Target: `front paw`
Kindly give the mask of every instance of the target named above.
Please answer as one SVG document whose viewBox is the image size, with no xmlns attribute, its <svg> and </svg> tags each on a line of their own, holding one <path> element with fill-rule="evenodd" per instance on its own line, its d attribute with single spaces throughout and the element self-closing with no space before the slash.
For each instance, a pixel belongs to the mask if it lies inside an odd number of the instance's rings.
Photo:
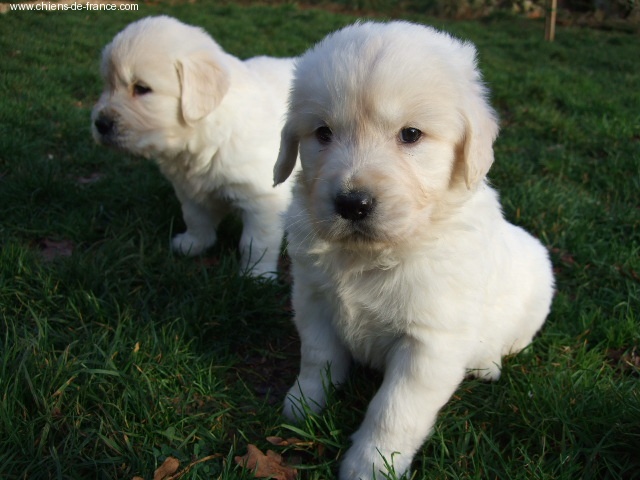
<svg viewBox="0 0 640 480">
<path fill-rule="evenodd" d="M 183 255 L 190 256 L 195 256 L 201 254 L 208 248 L 214 245 L 216 240 L 215 234 L 204 237 L 197 237 L 187 231 L 187 232 L 174 236 L 171 243 L 172 250 Z"/>
<path fill-rule="evenodd" d="M 278 280 L 277 267 L 276 263 L 268 264 L 260 262 L 251 268 L 244 267 L 243 271 L 248 275 L 252 277 L 257 279 L 268 280 Z M 247 261 L 242 263 L 246 265 Z"/>
<path fill-rule="evenodd" d="M 341 463 L 339 475 L 339 480 L 385 480 L 388 478 L 406 478 L 400 476 L 404 473 L 408 473 L 408 469 L 409 465 L 402 465 L 404 460 L 399 453 L 389 452 L 383 453 L 373 446 L 360 447 L 356 444 L 349 449 Z M 390 477 L 390 474 L 398 475 Z"/>
<path fill-rule="evenodd" d="M 326 402 L 326 396 L 322 385 L 318 388 L 317 386 L 305 388 L 297 382 L 289 391 L 285 398 L 283 410 L 283 415 L 288 419 L 295 422 L 299 422 L 310 413 L 320 413 L 324 407 Z"/>
<path fill-rule="evenodd" d="M 500 379 L 501 373 L 501 357 L 498 356 L 494 358 L 486 358 L 474 364 L 467 370 L 467 374 L 477 378 L 488 382 L 492 381 L 494 382 Z"/>
</svg>

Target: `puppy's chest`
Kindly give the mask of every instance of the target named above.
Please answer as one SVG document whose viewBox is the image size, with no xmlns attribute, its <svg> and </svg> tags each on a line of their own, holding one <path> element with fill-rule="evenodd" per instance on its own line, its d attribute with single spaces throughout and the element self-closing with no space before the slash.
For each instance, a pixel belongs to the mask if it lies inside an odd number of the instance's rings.
<svg viewBox="0 0 640 480">
<path fill-rule="evenodd" d="M 387 272 L 365 273 L 337 282 L 332 294 L 337 314 L 334 318 L 334 324 L 340 336 L 348 346 L 353 356 L 359 361 L 379 368 L 383 366 L 385 354 L 400 339 L 410 331 L 411 327 L 416 321 L 416 305 L 408 295 L 403 281 L 399 281 Z"/>
<path fill-rule="evenodd" d="M 160 164 L 160 169 L 167 179 L 179 190 L 192 200 L 201 204 L 206 204 L 211 198 L 224 199 L 230 201 L 239 198 L 244 198 L 247 194 L 246 182 L 242 183 L 225 169 L 213 162 L 207 165 L 191 164 L 182 164 L 175 162 L 171 164 Z"/>
</svg>

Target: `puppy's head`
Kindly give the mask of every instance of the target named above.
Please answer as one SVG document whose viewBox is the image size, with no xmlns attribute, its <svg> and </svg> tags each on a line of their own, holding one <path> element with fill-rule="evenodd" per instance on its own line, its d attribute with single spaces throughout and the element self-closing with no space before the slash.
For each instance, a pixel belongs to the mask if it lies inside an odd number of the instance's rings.
<svg viewBox="0 0 640 480">
<path fill-rule="evenodd" d="M 355 24 L 330 35 L 304 55 L 297 64 L 287 121 L 282 133 L 280 153 L 274 169 L 275 184 L 282 182 L 291 174 L 299 150 L 302 167 L 298 184 L 313 224 L 319 235 L 327 240 L 349 244 L 387 245 L 401 243 L 430 222 L 434 222 L 445 203 L 459 203 L 482 182 L 493 161 L 492 145 L 498 130 L 495 113 L 487 103 L 485 90 L 476 66 L 476 52 L 473 46 L 430 28 L 405 22 Z"/>
<path fill-rule="evenodd" d="M 104 90 L 92 113 L 92 132 L 95 139 L 100 143 L 144 156 L 172 156 L 183 150 L 193 128 L 219 104 L 227 91 L 229 83 L 224 54 L 218 45 L 202 29 L 186 25 L 171 17 L 162 16 L 145 18 L 129 25 L 114 37 L 113 41 L 103 49 L 101 71 L 104 82 Z"/>
</svg>

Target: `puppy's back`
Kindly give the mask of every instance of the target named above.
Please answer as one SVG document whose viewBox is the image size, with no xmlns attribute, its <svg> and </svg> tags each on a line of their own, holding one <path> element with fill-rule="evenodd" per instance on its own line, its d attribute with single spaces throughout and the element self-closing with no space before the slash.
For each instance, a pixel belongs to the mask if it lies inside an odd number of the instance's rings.
<svg viewBox="0 0 640 480">
<path fill-rule="evenodd" d="M 263 56 L 259 56 L 248 59 L 244 62 L 248 69 L 252 72 L 264 83 L 266 88 L 273 89 L 275 93 L 286 100 L 293 77 L 294 65 L 294 58 L 278 58 Z"/>
</svg>

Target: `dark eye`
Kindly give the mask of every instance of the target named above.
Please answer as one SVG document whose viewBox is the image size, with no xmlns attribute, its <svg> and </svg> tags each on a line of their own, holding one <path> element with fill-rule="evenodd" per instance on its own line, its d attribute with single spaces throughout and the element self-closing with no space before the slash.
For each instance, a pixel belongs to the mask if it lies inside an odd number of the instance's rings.
<svg viewBox="0 0 640 480">
<path fill-rule="evenodd" d="M 152 92 L 151 88 L 141 84 L 136 83 L 138 84 L 134 84 L 133 88 L 133 92 L 134 96 L 141 96 Z"/>
<path fill-rule="evenodd" d="M 331 129 L 325 125 L 320 127 L 315 130 L 315 135 L 317 139 L 320 143 L 325 145 L 331 143 L 332 139 L 332 133 Z"/>
<path fill-rule="evenodd" d="M 422 137 L 422 132 L 418 129 L 411 127 L 403 128 L 400 132 L 400 138 L 401 142 L 407 144 L 411 144 L 416 142 Z"/>
</svg>

